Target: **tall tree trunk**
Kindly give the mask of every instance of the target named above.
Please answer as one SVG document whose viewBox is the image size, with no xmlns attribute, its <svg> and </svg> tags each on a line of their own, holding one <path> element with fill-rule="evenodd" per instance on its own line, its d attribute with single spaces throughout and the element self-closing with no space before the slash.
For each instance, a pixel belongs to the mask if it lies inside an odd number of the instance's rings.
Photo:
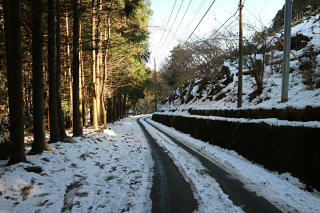
<svg viewBox="0 0 320 213">
<path fill-rule="evenodd" d="M 111 114 L 112 110 L 111 112 L 112 106 L 111 98 L 107 98 L 107 122 L 111 122 Z"/>
<path fill-rule="evenodd" d="M 24 125 L 23 102 L 22 79 L 22 67 L 21 38 L 21 5 L 19 0 L 4 0 L 3 3 L 5 23 L 5 41 L 7 61 L 7 70 L 9 105 L 9 114 L 10 124 L 9 128 L 10 138 L 13 146 L 10 153 L 10 158 L 8 164 L 9 165 L 20 162 L 26 161 L 24 149 Z"/>
<path fill-rule="evenodd" d="M 93 124 L 93 112 L 92 114 L 93 110 L 93 105 L 91 104 L 89 104 L 90 112 L 89 117 L 90 115 L 90 120 L 92 126 Z M 91 97 L 90 97 L 91 99 L 93 98 Z M 92 95 L 91 93 L 90 95 Z"/>
<path fill-rule="evenodd" d="M 73 127 L 73 108 L 72 85 L 72 76 L 70 63 L 71 61 L 71 57 L 69 41 L 69 35 L 70 37 L 69 28 L 69 21 L 68 14 L 66 11 L 66 18 L 65 16 L 66 26 L 67 44 L 67 57 L 68 71 L 69 89 L 69 112 L 70 112 L 69 116 L 70 120 L 71 128 Z"/>
<path fill-rule="evenodd" d="M 86 92 L 85 79 L 85 75 L 84 62 L 82 58 L 83 53 L 82 40 L 82 23 L 80 20 L 80 51 L 81 71 L 82 71 L 80 76 L 81 86 L 81 97 L 82 95 L 81 103 L 82 109 L 81 107 L 82 113 L 82 120 L 83 126 L 87 127 L 88 125 L 88 117 L 87 100 Z"/>
<path fill-rule="evenodd" d="M 118 95 L 116 94 L 115 93 L 113 106 L 114 108 L 114 117 L 113 122 L 117 121 L 118 117 Z"/>
<path fill-rule="evenodd" d="M 116 120 L 116 96 L 115 94 L 112 98 L 112 108 L 111 117 L 111 121 L 113 124 Z"/>
<path fill-rule="evenodd" d="M 103 99 L 103 103 L 102 107 L 103 113 L 103 121 L 104 129 L 107 129 L 107 115 L 106 104 L 105 99 Z"/>
<path fill-rule="evenodd" d="M 103 28 L 102 21 L 102 13 L 103 5 L 101 0 L 98 0 L 98 6 L 97 23 L 97 71 L 97 89 L 98 87 L 97 94 L 97 104 L 98 122 L 100 126 L 103 122 L 103 110 L 104 112 L 103 105 L 103 100 L 101 97 L 103 90 L 103 80 L 104 82 L 102 70 L 103 64 L 103 58 L 102 43 L 103 39 L 102 26 Z"/>
<path fill-rule="evenodd" d="M 85 83 L 85 77 L 83 61 L 81 58 L 81 64 L 83 72 L 82 77 L 81 75 L 82 87 L 83 87 L 82 92 L 82 112 L 83 126 L 88 127 L 88 116 L 87 99 L 90 98 L 86 96 L 87 93 Z"/>
<path fill-rule="evenodd" d="M 57 111 L 56 80 L 56 50 L 55 25 L 56 27 L 55 18 L 55 0 L 48 0 L 48 62 L 49 84 L 49 111 L 50 119 L 49 117 L 50 127 L 50 142 L 55 142 L 59 140 L 60 132 L 59 134 L 58 115 Z"/>
<path fill-rule="evenodd" d="M 31 121 L 32 123 L 32 118 L 31 120 L 32 114 L 32 97 L 31 99 L 32 94 L 31 90 L 32 86 L 30 85 L 31 79 L 30 73 L 24 72 L 23 73 L 22 81 L 23 83 L 23 88 L 24 106 L 24 117 L 25 115 L 24 122 L 24 127 L 25 132 L 29 133 L 33 130 L 29 128 L 33 127 L 32 126 Z"/>
<path fill-rule="evenodd" d="M 109 44 L 111 33 L 111 9 L 108 14 L 105 18 L 106 23 L 106 27 L 104 30 L 104 46 L 105 50 L 103 52 L 103 58 L 102 56 L 103 62 L 103 73 L 101 93 L 102 110 L 103 116 L 103 121 L 104 127 L 106 130 L 107 126 L 108 118 L 107 119 L 109 108 L 109 98 L 108 101 L 108 105 L 107 102 L 105 93 L 105 86 L 107 82 L 108 72 L 108 63 L 107 65 L 108 59 L 108 52 Z M 107 110 L 106 108 L 107 106 Z"/>
<path fill-rule="evenodd" d="M 42 7 L 42 0 L 32 0 L 32 76 L 33 98 L 33 129 L 34 141 L 32 145 L 32 149 L 30 150 L 29 154 L 39 154 L 43 152 L 44 148 L 45 138 L 44 115 L 45 111 L 44 104 L 44 88 L 43 65 L 43 38 Z"/>
<path fill-rule="evenodd" d="M 73 9 L 73 57 L 72 63 L 73 81 L 73 136 L 81 136 L 82 134 L 82 126 L 80 116 L 81 118 L 79 104 L 80 106 L 79 99 L 79 11 L 78 6 L 79 8 L 78 0 L 74 0 L 72 1 Z"/>
<path fill-rule="evenodd" d="M 81 99 L 80 97 L 81 109 L 82 121 L 82 125 L 86 127 L 88 126 L 87 111 L 87 105 L 86 107 L 87 101 L 86 93 L 85 80 L 85 75 L 84 62 L 82 58 L 83 57 L 83 53 L 82 36 L 82 23 L 80 18 L 80 53 L 79 51 L 80 57 L 79 55 L 81 65 L 80 66 L 81 71 L 80 78 L 80 91 Z"/>
<path fill-rule="evenodd" d="M 82 93 L 83 87 L 82 83 L 83 69 L 82 50 L 82 43 L 81 32 L 82 30 L 81 25 L 81 21 L 79 18 L 79 61 L 81 61 L 79 65 L 79 100 L 80 120 L 82 127 L 83 125 L 83 103 L 82 98 L 83 100 Z"/>
<path fill-rule="evenodd" d="M 61 78 L 61 49 L 60 45 L 61 41 L 60 34 L 60 22 L 61 17 L 60 12 L 60 0 L 56 0 L 56 86 L 57 106 L 58 123 L 59 127 L 59 140 L 64 140 L 67 136 L 65 132 L 64 118 L 61 103 L 61 99 L 60 88 L 61 82 L 60 84 Z"/>
<path fill-rule="evenodd" d="M 121 108 L 122 104 L 122 94 L 119 94 L 118 96 L 117 111 L 118 112 L 117 116 L 117 120 L 120 120 L 121 118 L 122 106 Z"/>
<path fill-rule="evenodd" d="M 95 0 L 92 0 L 92 111 L 89 113 L 92 113 L 92 122 L 94 130 L 97 130 L 98 128 L 97 100 L 97 89 L 96 82 L 97 84 L 96 71 L 97 73 L 96 66 L 96 16 L 96 9 Z"/>
<path fill-rule="evenodd" d="M 123 117 L 127 117 L 126 110 L 127 96 L 126 92 L 125 94 L 124 92 L 124 96 L 123 100 L 124 98 L 123 105 Z"/>
<path fill-rule="evenodd" d="M 48 84 L 49 80 L 48 74 L 48 70 L 47 66 L 44 66 L 45 84 L 46 85 L 47 85 L 45 89 L 46 90 L 46 94 L 45 101 L 46 107 L 47 123 L 46 121 L 47 126 L 47 130 L 49 133 L 50 129 L 50 124 L 49 119 L 50 121 L 49 105 L 49 88 Z"/>
<path fill-rule="evenodd" d="M 107 127 L 107 117 L 106 119 L 107 114 L 106 107 L 105 90 L 105 85 L 107 77 L 107 59 L 106 52 L 107 54 L 107 49 L 105 46 L 105 51 L 104 49 L 102 57 L 103 59 L 103 72 L 101 88 L 101 92 L 100 97 L 102 105 L 101 107 L 102 111 L 102 119 L 104 127 L 105 130 Z M 104 40 L 106 41 L 107 36 L 106 35 L 106 29 L 104 32 Z"/>
<path fill-rule="evenodd" d="M 97 45 L 98 49 L 97 47 L 96 63 L 97 67 L 96 68 L 96 98 L 95 96 L 97 103 L 97 110 L 96 108 L 97 114 L 97 120 L 99 127 L 101 124 L 101 103 L 100 96 L 101 92 L 100 91 L 101 87 L 100 82 L 101 82 L 100 67 L 100 53 L 99 48 Z"/>
</svg>

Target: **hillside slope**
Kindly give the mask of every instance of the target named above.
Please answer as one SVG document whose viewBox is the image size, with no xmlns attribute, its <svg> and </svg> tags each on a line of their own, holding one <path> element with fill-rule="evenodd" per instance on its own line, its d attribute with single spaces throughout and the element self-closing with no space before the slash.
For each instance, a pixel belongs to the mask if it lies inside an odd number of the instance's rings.
<svg viewBox="0 0 320 213">
<path fill-rule="evenodd" d="M 320 14 L 304 18 L 304 20 L 292 27 L 292 34 L 291 32 L 292 44 L 291 49 L 302 61 L 297 60 L 292 54 L 290 60 L 289 101 L 285 103 L 280 103 L 281 94 L 282 60 L 283 54 L 282 47 L 277 39 L 283 37 L 283 30 L 276 34 L 266 39 L 261 43 L 250 42 L 248 46 L 249 52 L 244 58 L 245 63 L 244 67 L 243 86 L 243 108 L 284 108 L 288 106 L 295 108 L 303 108 L 306 106 L 320 106 Z M 218 80 L 213 81 L 207 78 L 199 78 L 189 81 L 185 85 L 174 90 L 160 108 L 160 110 L 181 110 L 193 108 L 194 109 L 229 109 L 236 108 L 237 104 L 238 63 L 236 58 L 224 60 L 224 66 L 221 67 L 221 75 Z M 259 91 L 257 84 L 257 78 L 262 80 L 262 91 Z M 250 54 L 250 44 L 257 49 L 256 54 Z M 262 61 L 265 65 L 261 68 Z M 263 70 L 258 72 L 253 72 L 257 70 Z M 260 74 L 258 77 L 256 73 Z"/>
</svg>

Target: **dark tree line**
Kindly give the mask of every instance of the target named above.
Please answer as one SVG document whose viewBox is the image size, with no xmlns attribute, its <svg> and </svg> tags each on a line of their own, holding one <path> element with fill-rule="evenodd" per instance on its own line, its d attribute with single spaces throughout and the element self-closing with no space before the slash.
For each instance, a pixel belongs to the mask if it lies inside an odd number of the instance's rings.
<svg viewBox="0 0 320 213">
<path fill-rule="evenodd" d="M 74 136 L 81 136 L 83 132 L 83 126 L 88 126 L 88 117 L 96 130 L 101 125 L 107 129 L 107 122 L 113 122 L 126 116 L 126 111 L 130 101 L 143 95 L 130 95 L 131 90 L 144 87 L 144 82 L 150 78 L 150 72 L 144 65 L 147 53 L 147 21 L 150 14 L 148 1 L 140 0 L 109 1 L 105 2 L 101 0 L 39 0 L 26 1 L 12 0 L 2 0 L 0 9 L 3 14 L 6 61 L 0 61 L 6 68 L 8 92 L 8 100 L 10 144 L 9 165 L 26 160 L 24 145 L 24 135 L 32 125 L 34 140 L 29 154 L 38 154 L 50 149 L 45 136 L 47 130 L 50 134 L 50 142 L 62 141 L 67 137 L 65 128 L 71 126 Z M 29 60 L 30 54 L 31 76 L 27 78 L 29 64 L 24 62 Z M 28 113 L 32 108 L 32 118 L 25 115 L 24 111 Z M 30 23 L 24 14 L 31 14 Z M 32 40 L 27 39 L 29 34 Z M 29 79 L 32 84 L 28 84 Z M 143 94 L 143 89 L 139 90 Z"/>
</svg>

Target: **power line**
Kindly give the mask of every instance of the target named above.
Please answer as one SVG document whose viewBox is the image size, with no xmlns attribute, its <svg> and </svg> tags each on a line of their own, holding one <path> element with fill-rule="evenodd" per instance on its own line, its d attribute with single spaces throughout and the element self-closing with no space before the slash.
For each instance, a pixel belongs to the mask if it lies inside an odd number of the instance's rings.
<svg viewBox="0 0 320 213">
<path fill-rule="evenodd" d="M 170 45 L 175 37 L 178 31 L 179 30 L 182 23 L 189 8 L 191 3 L 193 0 L 190 0 L 188 5 L 180 22 L 178 25 L 178 26 L 173 36 L 168 44 L 165 49 L 169 46 L 170 46 Z"/>
<path fill-rule="evenodd" d="M 175 36 L 179 29 L 182 23 L 189 8 L 192 1 L 193 0 L 190 0 L 188 5 L 182 18 L 178 26 L 176 32 L 175 30 L 174 36 Z"/>
<path fill-rule="evenodd" d="M 168 32 L 166 37 L 163 43 L 166 43 L 167 40 L 170 32 L 171 32 L 177 18 L 181 8 L 183 4 L 184 0 L 182 0 L 176 15 L 170 29 Z"/>
<path fill-rule="evenodd" d="M 206 1 L 207 0 L 203 0 L 199 5 L 194 14 L 193 13 L 193 18 L 187 23 L 186 27 L 184 27 L 185 30 L 187 26 L 191 26 L 191 25 L 194 21 L 196 17 Z"/>
<path fill-rule="evenodd" d="M 229 17 L 218 29 L 214 31 L 214 33 L 210 36 L 211 37 L 207 39 L 203 39 L 197 42 L 202 42 L 206 40 L 213 39 L 213 36 L 217 33 L 218 33 L 219 30 L 223 28 L 226 24 L 227 23 L 234 17 L 236 16 L 239 10 L 239 7 L 238 7 L 234 14 Z M 230 23 L 227 27 L 231 25 L 233 22 L 234 24 L 234 21 Z"/>
<path fill-rule="evenodd" d="M 194 29 L 185 42 L 186 44 L 187 42 L 193 34 L 200 24 L 211 8 L 213 4 L 214 4 L 216 0 L 213 0 L 213 1 L 205 13 L 202 17 L 200 21 L 198 23 Z"/>
<path fill-rule="evenodd" d="M 173 12 L 176 4 L 177 0 L 175 0 L 174 4 L 172 9 L 168 20 L 165 27 L 160 40 L 159 41 L 157 46 L 156 48 L 157 50 L 163 38 L 165 32 L 169 23 Z"/>
<path fill-rule="evenodd" d="M 215 29 L 215 32 L 210 36 L 213 37 L 213 35 L 217 33 L 229 20 L 235 16 L 236 16 L 237 12 L 238 14 L 239 8 L 239 6 L 235 13 L 226 20 L 216 31 Z"/>
<path fill-rule="evenodd" d="M 263 28 L 267 27 L 263 24 L 262 20 L 255 15 L 254 16 L 253 12 L 251 12 L 248 8 L 244 6 L 243 8 L 254 18 L 261 24 Z"/>
</svg>

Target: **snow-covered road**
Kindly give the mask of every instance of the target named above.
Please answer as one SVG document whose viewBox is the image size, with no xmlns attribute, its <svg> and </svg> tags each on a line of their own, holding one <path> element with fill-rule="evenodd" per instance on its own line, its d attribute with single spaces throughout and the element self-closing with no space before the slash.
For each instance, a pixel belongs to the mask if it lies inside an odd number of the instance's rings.
<svg viewBox="0 0 320 213">
<path fill-rule="evenodd" d="M 131 117 L 109 125 L 109 129 L 102 132 L 88 132 L 84 137 L 74 138 L 71 143 L 60 143 L 52 144 L 54 150 L 37 156 L 27 156 L 30 164 L 22 163 L 9 167 L 3 167 L 6 161 L 0 161 L 0 212 L 33 212 L 151 212 L 152 206 L 152 201 L 150 197 L 154 172 L 154 162 L 151 156 L 151 150 L 147 140 L 137 122 L 138 117 Z M 320 197 L 318 192 L 312 193 L 305 191 L 303 184 L 289 174 L 276 174 L 250 162 L 232 151 L 226 150 L 195 139 L 155 122 L 147 117 L 147 121 L 169 134 L 224 169 L 235 178 L 239 179 L 247 190 L 252 191 L 263 197 L 284 212 L 320 212 Z M 236 205 L 222 189 L 218 182 L 208 174 L 208 171 L 199 160 L 195 158 L 165 136 L 145 123 L 145 127 L 158 143 L 168 154 L 186 181 L 191 187 L 194 197 L 198 203 L 198 208 L 196 212 L 244 212 L 243 208 Z M 31 173 L 23 169 L 31 166 L 40 166 L 43 170 L 39 173 Z"/>
<path fill-rule="evenodd" d="M 195 195 L 198 197 L 199 205 L 199 212 L 246 212 L 250 213 L 261 212 L 267 212 L 272 213 L 280 212 L 277 208 L 261 197 L 245 189 L 242 183 L 236 179 L 229 173 L 222 169 L 213 162 L 209 160 L 200 153 L 196 152 L 184 145 L 184 143 L 164 131 L 159 129 L 154 122 L 150 125 L 150 118 L 148 121 L 143 123 L 149 132 L 168 153 L 175 163 L 179 167 L 181 172 L 192 186 L 193 186 Z"/>
</svg>

